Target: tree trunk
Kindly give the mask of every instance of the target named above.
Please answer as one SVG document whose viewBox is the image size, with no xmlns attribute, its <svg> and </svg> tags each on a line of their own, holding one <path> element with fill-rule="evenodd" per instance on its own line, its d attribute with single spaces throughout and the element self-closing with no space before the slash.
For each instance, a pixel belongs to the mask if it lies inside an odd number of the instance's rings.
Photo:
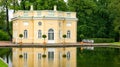
<svg viewBox="0 0 120 67">
<path fill-rule="evenodd" d="M 10 35 L 10 40 L 12 40 L 12 34 L 10 33 L 9 22 L 9 18 L 8 9 L 7 0 L 6 1 L 6 16 L 7 28 L 6 27 L 9 37 Z"/>
</svg>

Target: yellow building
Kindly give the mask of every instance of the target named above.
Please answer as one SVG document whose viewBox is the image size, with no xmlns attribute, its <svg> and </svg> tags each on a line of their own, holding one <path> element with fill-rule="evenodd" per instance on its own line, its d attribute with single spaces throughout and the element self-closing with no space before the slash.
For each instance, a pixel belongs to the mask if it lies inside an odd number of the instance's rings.
<svg viewBox="0 0 120 67">
<path fill-rule="evenodd" d="M 13 23 L 13 41 L 14 43 L 18 43 L 22 40 L 19 38 L 19 34 L 23 34 L 22 42 L 25 43 L 42 43 L 44 42 L 44 38 L 43 40 L 42 35 L 45 34 L 47 36 L 46 41 L 46 43 L 59 43 L 63 42 L 64 39 L 62 37 L 63 34 L 66 34 L 67 35 L 66 42 L 72 43 L 76 43 L 76 37 L 77 23 L 76 12 L 71 12 L 57 11 L 56 6 L 54 6 L 54 10 L 33 10 L 32 5 L 30 10 L 19 10 L 14 13 L 14 18 L 12 19 Z"/>
<path fill-rule="evenodd" d="M 57 11 L 56 6 L 54 6 L 54 10 L 33 10 L 32 6 L 31 5 L 31 10 L 19 10 L 14 13 L 14 18 L 12 19 L 13 23 L 13 42 L 18 43 L 22 41 L 24 43 L 42 43 L 44 42 L 44 38 L 43 40 L 42 36 L 44 34 L 47 36 L 46 41 L 48 43 L 62 43 L 64 40 L 62 37 L 63 34 L 66 34 L 67 36 L 67 38 L 65 40 L 67 43 L 76 43 L 76 35 L 77 23 L 76 12 L 69 12 Z M 61 48 L 21 48 L 14 48 L 12 49 L 13 53 L 13 67 L 76 67 L 76 48 L 63 48 L 59 47 Z M 21 39 L 19 38 L 19 34 L 23 34 L 23 38 Z M 67 56 L 64 59 L 63 55 Z M 41 57 L 45 55 L 47 56 L 45 57 Z"/>
</svg>

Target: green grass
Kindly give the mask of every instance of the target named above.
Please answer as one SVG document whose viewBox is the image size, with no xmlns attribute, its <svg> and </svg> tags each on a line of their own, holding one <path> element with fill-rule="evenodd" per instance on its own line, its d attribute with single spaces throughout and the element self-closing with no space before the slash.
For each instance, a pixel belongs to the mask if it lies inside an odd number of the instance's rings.
<svg viewBox="0 0 120 67">
<path fill-rule="evenodd" d="M 115 42 L 111 43 L 111 45 L 119 45 L 120 47 L 120 42 Z"/>
<path fill-rule="evenodd" d="M 0 67 L 8 67 L 7 64 L 5 64 L 0 58 Z"/>
</svg>

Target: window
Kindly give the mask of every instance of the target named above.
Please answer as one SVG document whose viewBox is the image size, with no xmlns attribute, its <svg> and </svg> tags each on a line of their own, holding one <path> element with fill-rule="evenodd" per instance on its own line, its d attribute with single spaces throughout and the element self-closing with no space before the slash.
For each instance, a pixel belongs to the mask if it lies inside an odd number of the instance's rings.
<svg viewBox="0 0 120 67">
<path fill-rule="evenodd" d="M 48 40 L 54 40 L 54 30 L 53 29 L 49 29 L 48 32 Z"/>
<path fill-rule="evenodd" d="M 24 67 L 27 67 L 27 61 L 28 57 L 27 53 L 24 53 L 23 57 L 24 59 Z"/>
<path fill-rule="evenodd" d="M 42 34 L 41 30 L 38 30 L 38 38 L 42 38 Z"/>
<path fill-rule="evenodd" d="M 42 59 L 41 58 L 41 53 L 38 53 L 38 60 Z"/>
<path fill-rule="evenodd" d="M 27 53 L 24 53 L 24 60 L 27 61 Z"/>
<path fill-rule="evenodd" d="M 42 22 L 38 22 L 38 25 L 41 26 L 42 24 Z"/>
<path fill-rule="evenodd" d="M 68 30 L 67 33 L 67 38 L 70 38 L 71 36 L 70 30 Z"/>
<path fill-rule="evenodd" d="M 38 53 L 38 67 L 41 67 L 41 53 Z"/>
<path fill-rule="evenodd" d="M 24 30 L 24 38 L 28 38 L 28 31 L 26 30 Z"/>
<path fill-rule="evenodd" d="M 70 60 L 70 52 L 68 50 L 67 55 L 67 60 Z"/>
<path fill-rule="evenodd" d="M 50 60 L 54 60 L 54 52 L 52 51 L 50 52 L 48 52 L 48 59 Z"/>
</svg>

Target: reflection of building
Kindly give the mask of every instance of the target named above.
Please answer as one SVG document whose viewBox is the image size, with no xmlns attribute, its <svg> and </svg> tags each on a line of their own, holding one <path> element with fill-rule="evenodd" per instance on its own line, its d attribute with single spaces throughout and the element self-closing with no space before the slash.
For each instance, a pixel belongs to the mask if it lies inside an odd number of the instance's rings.
<svg viewBox="0 0 120 67">
<path fill-rule="evenodd" d="M 46 42 L 49 43 L 61 43 L 63 40 L 62 35 L 65 34 L 67 35 L 66 42 L 68 42 L 75 43 L 76 41 L 76 28 L 77 23 L 76 12 L 69 12 L 57 11 L 55 6 L 54 5 L 54 10 L 33 10 L 32 6 L 31 9 L 32 10 L 19 10 L 14 13 L 14 18 L 12 19 L 13 23 L 13 42 L 17 42 L 17 43 L 21 41 L 20 37 L 19 39 L 19 34 L 23 34 L 23 40 L 22 38 L 23 43 L 43 43 L 43 39 L 42 36 L 43 34 L 47 35 Z"/>
<path fill-rule="evenodd" d="M 44 49 L 42 48 L 22 48 L 22 50 L 18 48 L 16 49 L 15 47 L 13 50 L 13 67 L 76 67 L 76 48 L 64 48 L 66 49 L 62 48 L 46 48 L 45 52 L 46 56 L 46 58 L 43 58 L 42 56 L 44 53 Z M 66 54 L 66 58 L 62 56 L 64 55 L 62 54 Z M 21 55 L 24 57 L 19 57 Z"/>
</svg>

